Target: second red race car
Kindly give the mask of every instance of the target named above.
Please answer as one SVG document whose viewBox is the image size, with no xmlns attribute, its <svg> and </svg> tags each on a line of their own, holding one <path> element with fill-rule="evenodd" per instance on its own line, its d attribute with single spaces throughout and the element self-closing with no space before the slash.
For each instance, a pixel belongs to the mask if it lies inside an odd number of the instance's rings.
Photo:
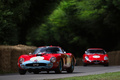
<svg viewBox="0 0 120 80">
<path fill-rule="evenodd" d="M 101 64 L 105 66 L 108 66 L 109 65 L 109 61 L 108 54 L 106 54 L 105 50 L 104 50 L 101 48 L 90 48 L 86 50 L 84 55 L 83 56 L 83 66 L 86 66 L 90 64 Z"/>
<path fill-rule="evenodd" d="M 47 71 L 48 74 L 50 70 L 51 71 L 55 71 L 55 73 L 60 73 L 64 70 L 68 72 L 68 73 L 72 73 L 74 69 L 75 61 L 76 61 L 75 58 L 72 53 L 66 53 L 61 47 L 57 46 L 45 46 L 37 48 L 34 52 L 29 54 L 30 55 L 21 55 L 18 60 L 19 73 L 22 75 L 23 75 L 27 72 L 25 71 L 32 72 L 35 74 L 37 74 L 42 71 Z"/>
</svg>

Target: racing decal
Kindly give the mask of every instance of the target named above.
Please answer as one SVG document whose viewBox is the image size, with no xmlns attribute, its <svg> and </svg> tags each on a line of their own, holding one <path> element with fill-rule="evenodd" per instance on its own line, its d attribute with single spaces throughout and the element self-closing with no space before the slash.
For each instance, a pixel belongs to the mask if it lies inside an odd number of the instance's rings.
<svg viewBox="0 0 120 80">
<path fill-rule="evenodd" d="M 68 54 L 66 60 L 66 64 L 68 67 L 71 63 L 70 56 Z"/>
<path fill-rule="evenodd" d="M 29 60 L 32 61 L 37 61 L 35 62 L 40 61 L 44 59 L 44 57 L 37 56 L 39 57 L 33 57 Z"/>
<path fill-rule="evenodd" d="M 93 56 L 93 58 L 100 58 L 100 56 Z"/>
</svg>

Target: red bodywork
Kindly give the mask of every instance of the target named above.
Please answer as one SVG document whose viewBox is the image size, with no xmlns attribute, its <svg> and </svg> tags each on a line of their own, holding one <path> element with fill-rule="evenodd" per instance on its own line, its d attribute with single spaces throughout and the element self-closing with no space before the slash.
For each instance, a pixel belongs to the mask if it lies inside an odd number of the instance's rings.
<svg viewBox="0 0 120 80">
<path fill-rule="evenodd" d="M 109 64 L 109 59 L 108 54 L 106 54 L 105 50 L 104 50 L 101 48 L 89 48 L 88 50 L 87 48 L 87 52 L 86 50 L 83 56 L 83 65 L 86 66 L 89 64 L 103 64 L 104 66 L 108 66 Z"/>
<path fill-rule="evenodd" d="M 72 53 L 66 53 L 61 47 L 55 46 L 42 46 L 44 47 L 40 47 L 37 49 L 42 48 L 57 48 L 62 52 L 58 53 L 43 53 L 45 52 L 41 53 L 40 54 L 40 55 L 37 53 L 34 54 L 34 53 L 27 55 L 21 55 L 18 60 L 18 66 L 21 72 L 21 70 L 29 70 L 30 69 L 35 70 L 36 69 L 40 71 L 44 71 L 42 70 L 49 71 L 54 70 L 55 71 L 59 66 L 61 60 L 62 62 L 62 70 L 66 70 L 70 68 L 71 66 L 72 59 L 74 61 L 73 64 L 74 62 L 74 66 L 76 61 L 75 58 Z M 53 62 L 50 61 L 53 56 L 56 60 L 57 61 Z M 35 63 L 36 60 L 37 62 L 39 65 L 40 66 L 37 65 L 33 66 L 34 62 Z M 44 66 L 42 65 L 43 63 L 47 65 L 51 65 L 49 66 Z M 27 65 L 29 65 L 32 64 L 32 66 L 28 67 Z M 23 59 L 25 60 L 21 62 L 22 59 Z"/>
</svg>

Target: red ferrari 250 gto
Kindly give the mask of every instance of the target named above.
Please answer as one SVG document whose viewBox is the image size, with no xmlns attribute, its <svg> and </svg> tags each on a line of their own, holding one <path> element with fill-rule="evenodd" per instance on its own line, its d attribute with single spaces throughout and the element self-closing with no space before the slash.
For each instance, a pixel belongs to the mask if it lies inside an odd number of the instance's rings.
<svg viewBox="0 0 120 80">
<path fill-rule="evenodd" d="M 109 60 L 108 56 L 105 51 L 106 50 L 104 50 L 101 48 L 89 48 L 89 50 L 88 48 L 86 52 L 85 50 L 85 54 L 83 56 L 83 66 L 87 66 L 89 64 L 101 64 L 105 66 L 108 66 L 109 64 Z"/>
<path fill-rule="evenodd" d="M 68 73 L 72 73 L 74 69 L 75 62 L 75 58 L 72 53 L 66 53 L 61 47 L 57 46 L 43 46 L 45 47 L 40 47 L 36 49 L 33 53 L 31 53 L 28 55 L 21 55 L 18 60 L 19 73 L 22 75 L 23 75 L 27 72 L 25 71 L 32 72 L 35 74 L 37 74 L 42 71 L 47 71 L 48 74 L 50 70 L 51 71 L 55 71 L 55 73 L 60 73 L 64 70 L 68 72 Z"/>
</svg>

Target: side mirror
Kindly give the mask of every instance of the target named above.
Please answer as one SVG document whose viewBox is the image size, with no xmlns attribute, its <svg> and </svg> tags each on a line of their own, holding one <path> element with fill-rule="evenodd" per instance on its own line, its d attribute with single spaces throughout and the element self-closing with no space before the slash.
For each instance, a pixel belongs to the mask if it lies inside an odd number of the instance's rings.
<svg viewBox="0 0 120 80">
<path fill-rule="evenodd" d="M 43 52 L 45 53 L 41 53 L 41 55 L 45 55 L 47 53 Z"/>
<path fill-rule="evenodd" d="M 66 51 L 63 52 L 66 53 Z"/>
<path fill-rule="evenodd" d="M 105 50 L 105 55 L 107 53 Z"/>
</svg>

